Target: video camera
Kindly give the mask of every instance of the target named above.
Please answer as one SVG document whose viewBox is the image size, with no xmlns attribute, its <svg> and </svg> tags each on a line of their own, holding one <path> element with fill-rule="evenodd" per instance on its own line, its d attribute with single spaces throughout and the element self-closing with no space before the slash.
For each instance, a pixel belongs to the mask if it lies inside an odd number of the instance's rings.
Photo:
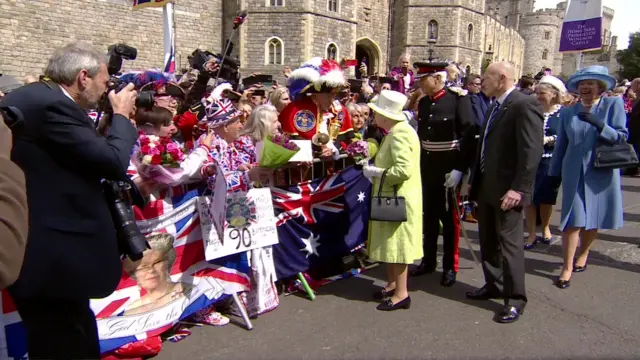
<svg viewBox="0 0 640 360">
<path fill-rule="evenodd" d="M 205 70 L 205 64 L 208 62 L 213 60 L 220 68 L 220 73 L 219 78 L 223 79 L 231 84 L 235 90 L 237 89 L 240 82 L 240 63 L 239 59 L 230 58 L 231 51 L 233 50 L 233 43 L 229 41 L 228 46 L 227 55 L 225 56 L 221 53 L 215 54 L 205 50 L 196 49 L 188 58 L 189 63 L 191 67 L 201 72 Z M 222 60 L 224 56 L 224 62 Z"/>
<path fill-rule="evenodd" d="M 108 114 L 111 110 L 107 94 L 113 90 L 117 93 L 123 89 L 127 84 L 120 80 L 117 76 L 121 71 L 123 60 L 135 60 L 137 56 L 137 49 L 133 47 L 123 44 L 116 44 L 108 46 L 108 72 L 110 76 L 109 85 L 107 93 L 100 101 L 100 111 Z M 155 103 L 153 98 L 154 92 L 150 91 L 143 91 L 138 94 L 136 100 L 136 107 L 138 108 L 151 109 Z"/>
</svg>

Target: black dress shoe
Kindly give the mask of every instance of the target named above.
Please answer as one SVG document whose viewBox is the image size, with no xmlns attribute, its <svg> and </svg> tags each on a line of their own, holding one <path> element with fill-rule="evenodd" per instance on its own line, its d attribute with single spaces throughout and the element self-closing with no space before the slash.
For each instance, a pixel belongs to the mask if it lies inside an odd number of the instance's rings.
<svg viewBox="0 0 640 360">
<path fill-rule="evenodd" d="M 434 265 L 427 265 L 423 263 L 421 263 L 418 267 L 414 268 L 410 273 L 410 276 L 414 277 L 432 273 L 436 271 L 436 266 Z"/>
<path fill-rule="evenodd" d="M 564 280 L 558 279 L 555 283 L 556 287 L 560 288 L 561 289 L 565 289 L 569 287 L 570 285 L 570 279 L 566 280 Z"/>
<path fill-rule="evenodd" d="M 384 311 L 394 311 L 400 309 L 410 309 L 411 299 L 412 298 L 408 297 L 395 304 L 393 304 L 392 300 L 388 299 L 382 303 L 377 306 L 377 310 Z"/>
<path fill-rule="evenodd" d="M 586 264 L 583 266 L 577 266 L 574 262 L 573 266 L 573 270 L 571 270 L 575 273 L 580 273 L 585 271 L 587 267 L 587 264 Z"/>
<path fill-rule="evenodd" d="M 456 274 L 455 272 L 451 270 L 447 270 L 442 273 L 442 276 L 440 284 L 445 287 L 449 287 L 453 286 L 456 282 Z"/>
<path fill-rule="evenodd" d="M 499 323 L 512 323 L 518 320 L 520 316 L 524 313 L 524 308 L 516 306 L 510 306 L 508 305 L 503 308 L 501 312 L 496 315 L 495 321 Z"/>
<path fill-rule="evenodd" d="M 384 288 L 379 291 L 374 292 L 372 295 L 374 299 L 379 300 L 393 296 L 394 292 L 395 294 L 395 289 L 389 290 L 387 290 Z"/>
<path fill-rule="evenodd" d="M 486 285 L 481 288 L 475 291 L 466 293 L 466 297 L 471 300 L 480 300 L 499 299 L 503 297 L 502 294 L 501 294 L 496 291 L 492 291 L 488 289 Z"/>
</svg>

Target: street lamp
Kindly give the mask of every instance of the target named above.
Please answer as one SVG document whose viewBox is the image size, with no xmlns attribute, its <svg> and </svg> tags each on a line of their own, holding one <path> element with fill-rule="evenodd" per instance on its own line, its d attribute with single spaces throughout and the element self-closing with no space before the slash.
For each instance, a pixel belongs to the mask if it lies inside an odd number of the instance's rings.
<svg viewBox="0 0 640 360">
<path fill-rule="evenodd" d="M 433 38 L 429 38 L 431 39 L 428 39 L 428 46 L 429 57 L 428 59 L 431 63 L 434 58 L 433 57 L 434 49 L 435 45 L 437 42 L 437 40 Z"/>
</svg>

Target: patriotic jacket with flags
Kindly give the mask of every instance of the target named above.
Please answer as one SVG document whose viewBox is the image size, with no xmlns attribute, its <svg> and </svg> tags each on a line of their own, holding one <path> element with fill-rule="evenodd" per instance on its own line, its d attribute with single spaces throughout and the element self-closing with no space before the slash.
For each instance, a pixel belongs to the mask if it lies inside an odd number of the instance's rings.
<svg viewBox="0 0 640 360">
<path fill-rule="evenodd" d="M 212 164 L 216 164 L 221 167 L 224 173 L 227 184 L 227 188 L 229 192 L 248 191 L 251 187 L 252 181 L 249 179 L 248 172 L 239 170 L 240 165 L 252 163 L 251 152 L 246 149 L 253 149 L 253 156 L 255 159 L 255 150 L 249 138 L 244 137 L 240 138 L 235 142 L 230 144 L 216 134 L 210 146 L 210 151 L 209 155 Z M 210 176 L 208 182 L 211 189 L 215 189 L 215 176 Z M 207 165 L 206 163 L 202 171 L 206 171 Z M 202 176 L 207 176 L 204 172 Z"/>
</svg>

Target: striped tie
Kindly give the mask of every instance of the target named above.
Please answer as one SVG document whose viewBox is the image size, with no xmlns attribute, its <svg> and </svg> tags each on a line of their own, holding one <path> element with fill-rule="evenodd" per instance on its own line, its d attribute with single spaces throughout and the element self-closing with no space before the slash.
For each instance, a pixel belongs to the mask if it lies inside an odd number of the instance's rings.
<svg viewBox="0 0 640 360">
<path fill-rule="evenodd" d="M 498 112 L 499 106 L 500 108 L 500 104 L 497 100 L 488 119 L 486 127 L 484 134 L 482 146 L 481 151 L 480 165 L 480 169 L 481 173 L 484 173 L 484 167 L 485 147 L 486 137 L 490 130 L 494 119 Z"/>
</svg>

